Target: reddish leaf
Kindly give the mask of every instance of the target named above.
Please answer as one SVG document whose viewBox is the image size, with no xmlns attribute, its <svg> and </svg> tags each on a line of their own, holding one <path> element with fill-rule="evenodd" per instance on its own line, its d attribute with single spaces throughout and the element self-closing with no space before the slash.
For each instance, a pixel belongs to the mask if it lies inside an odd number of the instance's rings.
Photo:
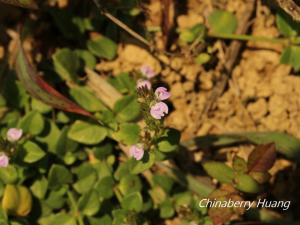
<svg viewBox="0 0 300 225">
<path fill-rule="evenodd" d="M 276 148 L 274 143 L 270 143 L 268 144 L 260 145 L 256 147 L 256 148 L 250 155 L 248 159 L 248 171 L 251 172 L 266 172 L 272 167 L 275 162 L 276 158 Z"/>
<path fill-rule="evenodd" d="M 51 106 L 55 108 L 63 110 L 69 112 L 76 113 L 82 115 L 87 116 L 96 120 L 97 120 L 92 114 L 80 107 L 57 91 L 51 86 L 47 83 L 39 76 L 34 68 L 29 62 L 25 54 L 22 46 L 20 40 L 16 40 L 18 41 L 18 50 L 16 55 L 15 64 L 17 75 L 19 79 L 23 85 L 30 95 Z"/>
</svg>

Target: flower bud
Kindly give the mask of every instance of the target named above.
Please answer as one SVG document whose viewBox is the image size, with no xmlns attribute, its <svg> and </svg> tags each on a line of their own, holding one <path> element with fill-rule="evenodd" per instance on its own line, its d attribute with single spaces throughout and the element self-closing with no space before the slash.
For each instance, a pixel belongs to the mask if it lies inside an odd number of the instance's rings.
<svg viewBox="0 0 300 225">
<path fill-rule="evenodd" d="M 22 137 L 23 133 L 22 129 L 12 128 L 10 128 L 7 133 L 7 140 L 10 142 L 17 142 Z"/>
</svg>

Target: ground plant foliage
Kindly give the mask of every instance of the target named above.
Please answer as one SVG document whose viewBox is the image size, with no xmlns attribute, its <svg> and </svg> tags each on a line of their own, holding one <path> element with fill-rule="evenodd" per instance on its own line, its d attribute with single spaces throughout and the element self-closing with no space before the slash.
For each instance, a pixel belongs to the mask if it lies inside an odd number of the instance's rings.
<svg viewBox="0 0 300 225">
<path fill-rule="evenodd" d="M 300 225 L 299 171 L 300 149 L 300 0 L 146 0 L 0 0 L 0 225 L 258 225 Z"/>
</svg>

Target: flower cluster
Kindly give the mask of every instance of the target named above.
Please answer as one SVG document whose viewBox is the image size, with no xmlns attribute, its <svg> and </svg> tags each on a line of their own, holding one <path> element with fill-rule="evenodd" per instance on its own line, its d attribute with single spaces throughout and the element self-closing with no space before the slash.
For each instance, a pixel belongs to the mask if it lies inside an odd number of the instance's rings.
<svg viewBox="0 0 300 225">
<path fill-rule="evenodd" d="M 158 87 L 153 93 L 151 81 L 149 80 L 157 75 L 149 65 L 145 65 L 141 67 L 140 71 L 143 78 L 137 80 L 137 90 L 145 120 L 146 126 L 145 130 L 145 134 L 142 141 L 143 144 L 140 143 L 136 145 L 131 146 L 129 150 L 129 155 L 137 160 L 141 160 L 143 158 L 145 149 L 150 149 L 153 141 L 151 140 L 155 139 L 163 128 L 162 119 L 169 113 L 169 109 L 167 104 L 163 101 L 167 100 L 171 96 L 166 87 Z"/>
<path fill-rule="evenodd" d="M 153 118 L 157 119 L 161 119 L 166 115 L 167 115 L 169 110 L 167 104 L 161 101 L 168 99 L 170 96 L 170 94 L 165 87 L 158 87 L 155 91 L 156 100 L 154 104 L 151 107 L 150 113 Z"/>
<path fill-rule="evenodd" d="M 16 143 L 16 142 L 20 140 L 23 134 L 23 133 L 22 129 L 12 128 L 10 128 L 7 133 L 6 136 L 6 138 L 9 144 L 7 148 L 9 149 L 12 147 L 9 145 L 12 145 Z M 9 164 L 9 158 L 7 154 L 3 152 L 0 152 L 0 168 L 4 168 L 8 166 Z"/>
</svg>

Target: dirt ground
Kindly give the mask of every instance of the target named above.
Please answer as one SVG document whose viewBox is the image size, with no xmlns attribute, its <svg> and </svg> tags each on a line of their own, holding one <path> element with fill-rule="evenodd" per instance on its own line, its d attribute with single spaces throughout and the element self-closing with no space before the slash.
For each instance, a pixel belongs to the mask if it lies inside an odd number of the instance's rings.
<svg viewBox="0 0 300 225">
<path fill-rule="evenodd" d="M 221 97 L 217 99 L 216 106 L 199 125 L 200 116 L 203 109 L 220 73 L 218 66 L 206 69 L 196 64 L 185 56 L 174 56 L 164 59 L 172 68 L 166 67 L 141 48 L 129 44 L 120 47 L 119 56 L 114 62 L 102 62 L 96 67 L 102 71 L 111 71 L 116 75 L 122 71 L 131 71 L 146 63 L 154 67 L 161 75 L 161 80 L 169 85 L 172 95 L 171 99 L 174 109 L 167 120 L 167 124 L 183 131 L 183 141 L 197 135 L 225 133 L 244 131 L 285 131 L 300 138 L 300 132 L 298 128 L 300 124 L 298 113 L 300 109 L 300 87 L 300 77 L 294 74 L 290 66 L 279 64 L 281 46 L 266 43 L 248 42 L 243 48 L 237 64 L 234 69 L 227 88 Z M 257 7 L 255 18 L 251 23 L 251 31 L 252 35 L 270 36 L 275 37 L 279 35 L 275 25 L 275 18 L 268 7 L 259 3 Z M 203 21 L 203 8 L 208 13 L 215 7 L 210 0 L 205 1 L 189 0 L 187 14 L 180 15 L 176 21 L 180 28 L 186 28 Z M 243 1 L 219 1 L 218 7 L 234 12 L 244 6 Z M 218 40 L 212 47 L 216 52 L 220 63 L 224 58 L 224 52 L 225 44 Z M 159 24 L 158 17 L 147 20 L 148 27 Z M 149 8 L 154 11 L 159 8 L 159 1 L 153 1 Z M 157 13 L 150 13 L 150 15 L 157 15 Z"/>
</svg>

